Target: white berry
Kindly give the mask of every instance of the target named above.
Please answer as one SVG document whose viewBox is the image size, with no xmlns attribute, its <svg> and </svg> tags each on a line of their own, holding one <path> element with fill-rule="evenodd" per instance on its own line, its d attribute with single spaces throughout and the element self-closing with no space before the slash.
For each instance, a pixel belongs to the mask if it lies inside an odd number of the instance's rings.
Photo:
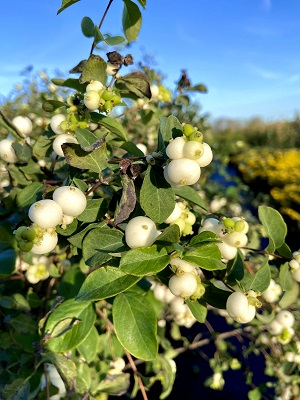
<svg viewBox="0 0 300 400">
<path fill-rule="evenodd" d="M 198 182 L 201 174 L 201 170 L 199 166 L 195 160 L 191 160 L 186 158 L 182 158 L 180 159 L 176 159 L 171 161 L 168 165 L 168 175 L 171 181 L 176 184 L 185 185 L 192 185 Z"/>
<path fill-rule="evenodd" d="M 10 138 L 7 138 L 0 141 L 0 158 L 4 161 L 8 163 L 15 163 L 19 160 L 18 159 L 14 150 L 12 146 L 14 140 Z"/>
<path fill-rule="evenodd" d="M 194 160 L 196 160 L 203 155 L 204 150 L 203 148 L 203 144 L 199 142 L 195 141 L 190 141 L 186 142 L 183 148 L 183 157 Z"/>
<path fill-rule="evenodd" d="M 158 235 L 158 232 L 155 224 L 150 218 L 142 216 L 138 216 L 131 219 L 128 223 L 125 229 L 125 240 L 127 244 L 130 248 L 147 247 L 151 246 Z"/>
<path fill-rule="evenodd" d="M 170 142 L 166 148 L 166 152 L 167 156 L 171 159 L 179 159 L 184 157 L 183 154 L 183 150 L 184 146 L 186 143 L 185 139 L 181 136 L 176 138 Z"/>
<path fill-rule="evenodd" d="M 72 186 L 63 186 L 58 188 L 54 191 L 52 196 L 53 200 L 59 204 L 62 209 L 64 214 L 75 217 L 79 215 L 83 212 L 86 207 L 87 202 L 86 197 L 82 191 L 76 187 Z"/>
<path fill-rule="evenodd" d="M 78 143 L 77 139 L 72 135 L 68 134 L 60 134 L 54 139 L 53 144 L 53 149 L 56 154 L 61 157 L 64 157 L 64 154 L 61 146 L 65 143 Z"/>
<path fill-rule="evenodd" d="M 32 130 L 32 123 L 30 119 L 28 117 L 24 116 L 18 116 L 14 118 L 13 118 L 12 122 L 14 126 L 18 129 L 19 133 L 24 137 L 28 136 L 31 134 Z"/>
<path fill-rule="evenodd" d="M 91 90 L 87 92 L 84 97 L 84 103 L 86 107 L 90 110 L 94 110 L 98 109 L 100 102 L 100 97 L 98 91 L 92 90 Z"/>
<path fill-rule="evenodd" d="M 213 154 L 210 146 L 206 143 L 202 143 L 203 147 L 203 153 L 196 161 L 200 167 L 205 167 L 210 164 L 213 158 Z"/>
<path fill-rule="evenodd" d="M 249 304 L 248 299 L 246 295 L 240 292 L 233 292 L 228 298 L 226 304 L 226 309 L 230 317 L 236 321 L 240 323 L 247 323 L 251 321 L 255 316 L 256 309 L 255 306 Z"/>
<path fill-rule="evenodd" d="M 53 132 L 57 134 L 63 134 L 64 132 L 61 128 L 60 126 L 61 122 L 65 121 L 66 120 L 66 116 L 62 114 L 57 114 L 53 116 L 50 121 L 50 126 Z"/>
<path fill-rule="evenodd" d="M 284 328 L 291 328 L 294 324 L 295 320 L 294 316 L 290 311 L 286 310 L 281 310 L 276 316 L 275 318 L 277 322 L 281 324 Z"/>
<path fill-rule="evenodd" d="M 30 220 L 40 227 L 45 229 L 52 228 L 61 223 L 63 217 L 63 213 L 62 209 L 59 204 L 57 204 L 54 200 L 48 199 L 44 199 L 46 200 L 41 200 L 37 202 L 33 203 L 29 209 L 28 214 Z"/>
<path fill-rule="evenodd" d="M 191 297 L 189 296 L 193 295 L 197 288 L 197 280 L 195 276 L 191 273 L 186 272 L 182 275 L 174 275 L 170 278 L 169 283 L 169 288 L 172 293 L 176 296 L 187 297 Z"/>
<path fill-rule="evenodd" d="M 222 238 L 225 243 L 231 246 L 238 247 L 243 247 L 247 244 L 248 240 L 247 235 L 239 232 L 233 232 L 225 235 Z"/>
<path fill-rule="evenodd" d="M 47 253 L 51 251 L 56 247 L 58 240 L 58 236 L 56 232 L 52 233 L 46 232 L 45 231 L 41 240 L 38 244 L 34 244 L 31 250 L 32 253 L 37 254 L 43 254 Z"/>
<path fill-rule="evenodd" d="M 175 206 L 172 212 L 169 216 L 164 222 L 168 224 L 170 224 L 180 217 L 182 212 L 182 210 L 179 204 L 177 203 L 175 203 Z"/>
<path fill-rule="evenodd" d="M 103 88 L 103 84 L 99 81 L 93 80 L 86 86 L 86 92 L 93 91 L 99 91 Z"/>
</svg>

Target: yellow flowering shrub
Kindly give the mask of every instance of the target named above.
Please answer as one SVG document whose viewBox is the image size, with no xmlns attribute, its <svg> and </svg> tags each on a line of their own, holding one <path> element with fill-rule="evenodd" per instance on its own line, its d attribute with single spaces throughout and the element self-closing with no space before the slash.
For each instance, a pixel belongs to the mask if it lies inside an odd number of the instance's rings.
<svg viewBox="0 0 300 400">
<path fill-rule="evenodd" d="M 234 157 L 232 161 L 236 164 L 246 183 L 255 183 L 256 180 L 263 182 L 269 187 L 270 193 L 273 199 L 280 204 L 280 212 L 287 215 L 294 220 L 300 225 L 300 149 L 276 150 L 257 150 L 253 149 L 248 151 L 246 155 L 243 153 Z"/>
</svg>

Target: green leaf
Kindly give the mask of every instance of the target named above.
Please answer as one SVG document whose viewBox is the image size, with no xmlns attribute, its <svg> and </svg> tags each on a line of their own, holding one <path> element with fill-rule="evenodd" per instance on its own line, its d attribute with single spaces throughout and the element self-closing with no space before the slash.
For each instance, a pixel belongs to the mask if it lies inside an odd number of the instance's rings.
<svg viewBox="0 0 300 400">
<path fill-rule="evenodd" d="M 143 7 L 144 10 L 146 7 L 146 0 L 138 0 L 139 4 Z"/>
<path fill-rule="evenodd" d="M 95 326 L 94 325 L 89 334 L 83 342 L 77 348 L 79 352 L 83 357 L 86 361 L 87 363 L 91 363 L 97 356 L 97 351 L 94 349 L 98 349 L 99 335 L 97 330 Z"/>
<path fill-rule="evenodd" d="M 202 199 L 198 193 L 195 189 L 189 186 L 183 186 L 181 187 L 174 187 L 173 189 L 176 195 L 199 206 L 200 207 L 204 210 L 207 211 L 207 210 Z"/>
<path fill-rule="evenodd" d="M 79 248 L 82 248 L 82 242 L 87 232 L 95 228 L 101 228 L 106 227 L 106 223 L 104 221 L 99 223 L 90 224 L 81 231 L 74 235 L 68 238 L 68 241 L 73 245 Z M 89 200 L 93 200 L 94 199 L 89 199 L 88 202 L 89 204 Z"/>
<path fill-rule="evenodd" d="M 81 169 L 90 169 L 91 171 L 99 173 L 103 170 L 108 167 L 108 159 L 106 147 L 106 143 L 103 143 L 100 147 L 95 150 L 91 152 L 87 152 L 83 150 L 79 144 L 71 143 L 63 143 L 61 147 L 62 147 L 65 157 L 67 163 L 72 166 Z"/>
<path fill-rule="evenodd" d="M 161 125 L 161 131 L 164 142 L 168 142 L 173 138 L 175 138 L 179 136 L 182 136 L 183 132 L 183 129 L 181 124 L 177 118 L 173 115 L 170 115 Z"/>
<path fill-rule="evenodd" d="M 92 20 L 88 17 L 84 17 L 81 22 L 81 26 L 82 32 L 86 37 L 93 37 L 94 35 L 94 28 L 95 26 Z"/>
<path fill-rule="evenodd" d="M 42 107 L 44 111 L 52 113 L 54 111 L 58 108 L 65 107 L 69 107 L 68 104 L 65 103 L 57 100 L 47 100 L 43 102 Z"/>
<path fill-rule="evenodd" d="M 206 303 L 201 300 L 196 301 L 192 301 L 188 299 L 187 298 L 186 302 L 191 312 L 198 322 L 203 323 L 206 321 L 207 314 L 207 310 Z"/>
<path fill-rule="evenodd" d="M 155 274 L 163 269 L 169 264 L 170 258 L 165 248 L 159 250 L 156 245 L 149 247 L 143 247 L 132 249 L 125 253 L 121 259 L 120 264 L 120 268 L 122 271 L 132 275 L 141 276 L 147 275 L 150 276 Z"/>
<path fill-rule="evenodd" d="M 104 216 L 107 211 L 107 200 L 102 198 L 98 198 L 100 199 L 89 199 L 87 200 L 87 204 L 85 209 L 77 218 L 78 221 L 87 222 L 92 222 L 96 221 L 100 219 Z"/>
<path fill-rule="evenodd" d="M 16 203 L 18 207 L 24 207 L 22 208 L 29 206 L 35 202 L 41 199 L 42 195 L 43 192 L 45 188 L 44 184 L 38 182 L 34 182 L 30 184 L 20 192 L 17 195 L 16 199 Z"/>
<path fill-rule="evenodd" d="M 154 243 L 160 246 L 169 246 L 179 242 L 180 240 L 180 230 L 178 225 L 175 224 L 168 227 L 156 238 Z"/>
<path fill-rule="evenodd" d="M 57 15 L 63 11 L 67 8 L 81 0 L 62 0 L 61 8 L 57 11 Z"/>
<path fill-rule="evenodd" d="M 66 87 L 77 90 L 77 91 L 81 92 L 85 92 L 86 84 L 81 84 L 79 83 L 79 79 L 71 78 L 66 79 L 66 80 L 59 78 L 54 78 L 51 80 L 55 85 L 59 86 Z"/>
<path fill-rule="evenodd" d="M 208 231 L 204 231 L 195 236 L 194 235 L 190 241 L 190 245 L 192 246 L 196 246 L 199 244 L 207 243 L 210 242 L 212 243 L 221 242 L 221 241 L 215 233 Z"/>
<path fill-rule="evenodd" d="M 0 249 L 0 267 L 1 265 L 0 274 L 0 278 L 4 278 L 9 276 L 14 272 L 16 263 L 17 255 L 16 251 L 12 248 L 6 247 L 4 242 L 2 245 Z"/>
<path fill-rule="evenodd" d="M 197 265 L 201 268 L 205 270 L 211 270 L 209 271 L 217 270 L 221 270 L 226 269 L 226 265 L 221 261 L 221 254 L 217 246 L 211 243 L 207 243 L 192 250 L 187 251 L 182 258 L 186 261 L 191 262 Z"/>
<path fill-rule="evenodd" d="M 114 215 L 113 225 L 115 226 L 126 220 L 134 209 L 136 204 L 136 195 L 135 190 L 134 181 L 127 176 L 129 175 L 123 174 L 121 176 L 121 180 L 123 189 L 122 190 L 122 194 L 121 198 Z"/>
<path fill-rule="evenodd" d="M 82 68 L 82 72 L 79 81 L 82 84 L 88 82 L 92 80 L 100 81 L 101 83 L 105 85 L 106 84 L 107 76 L 106 72 L 107 64 L 99 55 L 97 55 L 91 54 L 84 64 Z"/>
<path fill-rule="evenodd" d="M 39 137 L 35 143 L 33 148 L 33 152 L 34 156 L 38 159 L 43 158 L 50 154 L 52 150 L 52 146 L 53 140 L 56 135 L 51 131 L 46 131 Z"/>
<path fill-rule="evenodd" d="M 61 352 L 65 352 L 74 348 L 81 344 L 89 334 L 94 324 L 96 317 L 93 306 L 90 302 L 77 302 L 73 299 L 69 299 L 64 302 L 55 309 L 50 315 L 46 323 L 45 332 L 49 332 L 51 338 L 53 332 L 56 336 L 45 343 L 45 346 L 52 351 L 60 353 Z M 60 329 L 63 327 L 62 321 L 68 322 L 70 319 L 70 328 L 69 330 L 67 325 L 64 329 Z M 71 323 L 74 318 L 78 323 Z"/>
<path fill-rule="evenodd" d="M 95 391 L 98 393 L 98 392 L 108 394 L 114 396 L 121 396 L 127 392 L 130 386 L 130 374 L 128 373 L 123 373 L 123 372 L 119 374 L 109 374 L 100 382 Z"/>
<path fill-rule="evenodd" d="M 161 223 L 165 221 L 173 211 L 175 206 L 175 196 L 173 190 L 163 177 L 163 171 L 161 167 L 149 165 L 146 172 L 142 186 L 140 194 L 140 203 L 142 208 L 145 212 L 147 216 L 157 223 Z"/>
<path fill-rule="evenodd" d="M 109 117 L 98 113 L 93 112 L 89 115 L 91 115 L 91 121 L 99 124 L 103 126 L 112 133 L 124 140 L 126 141 L 128 140 L 127 135 L 127 133 L 124 128 L 122 124 L 114 118 Z"/>
<path fill-rule="evenodd" d="M 263 225 L 266 230 L 268 237 L 271 239 L 275 246 L 275 249 L 280 248 L 284 243 L 287 232 L 287 227 L 280 213 L 276 210 L 270 207 L 264 206 L 259 206 L 258 211 L 259 220 Z"/>
<path fill-rule="evenodd" d="M 95 42 L 98 43 L 104 41 L 105 39 L 101 32 L 100 33 L 99 27 L 95 25 L 93 35 L 95 39 Z"/>
<path fill-rule="evenodd" d="M 268 257 L 265 257 L 260 268 L 255 274 L 251 274 L 247 271 L 244 271 L 244 277 L 242 281 L 241 280 L 241 285 L 243 286 L 245 291 L 251 290 L 262 293 L 268 288 L 271 280 L 271 274 L 270 267 L 268 263 Z"/>
<path fill-rule="evenodd" d="M 122 0 L 124 1 L 124 5 L 122 17 L 122 24 L 126 39 L 130 42 L 136 40 L 138 36 L 142 23 L 142 16 L 138 6 L 133 2 L 130 0 Z"/>
<path fill-rule="evenodd" d="M 190 91 L 195 91 L 203 93 L 207 93 L 207 87 L 203 84 L 198 84 L 194 86 L 191 86 L 185 89 L 185 90 Z"/>
<path fill-rule="evenodd" d="M 118 268 L 107 266 L 108 267 L 98 269 L 94 271 L 88 275 L 79 292 L 75 300 L 82 301 L 89 301 L 100 300 L 112 297 L 126 290 L 132 286 L 139 281 L 142 277 L 132 276 L 123 272 Z"/>
<path fill-rule="evenodd" d="M 93 259 L 94 261 L 92 266 L 101 265 L 100 262 L 104 263 L 107 259 L 107 261 L 111 258 L 111 254 L 120 252 L 125 250 L 128 248 L 124 245 L 123 240 L 124 234 L 116 229 L 107 228 L 100 228 L 94 229 L 87 234 L 84 239 L 83 244 L 83 256 L 87 264 L 90 265 L 88 260 Z M 97 264 L 97 260 L 99 260 Z"/>
<path fill-rule="evenodd" d="M 70 388 L 74 388 L 74 384 L 77 376 L 77 371 L 75 363 L 64 355 L 55 353 L 48 351 L 47 351 L 42 355 L 46 357 L 47 357 L 52 364 L 54 364 L 58 371 L 60 376 L 67 385 Z"/>
<path fill-rule="evenodd" d="M 9 131 L 12 135 L 18 139 L 21 138 L 23 139 L 23 137 L 19 132 L 16 127 L 12 124 L 11 120 L 0 110 L 0 115 L 1 119 L 0 120 Z"/>
<path fill-rule="evenodd" d="M 148 361 L 156 358 L 158 351 L 157 333 L 156 335 L 157 323 L 156 316 L 153 308 L 146 298 L 129 291 L 118 295 L 117 294 L 113 304 L 113 321 L 117 337 L 124 348 L 137 358 Z"/>
<path fill-rule="evenodd" d="M 82 148 L 91 146 L 93 144 L 99 140 L 99 137 L 94 134 L 94 133 L 87 129 L 77 128 L 75 131 L 75 136 Z"/>
<path fill-rule="evenodd" d="M 209 304 L 219 309 L 226 309 L 226 303 L 229 296 L 232 292 L 230 291 L 223 290 L 218 288 L 212 284 L 208 285 L 204 285 L 205 287 L 205 292 L 202 298 L 202 300 L 206 301 Z"/>
<path fill-rule="evenodd" d="M 293 285 L 293 280 L 289 265 L 289 263 L 287 262 L 280 266 L 279 277 L 279 281 L 283 291 L 289 291 L 292 289 Z"/>
<path fill-rule="evenodd" d="M 299 297 L 300 288 L 298 282 L 297 283 L 294 279 L 292 282 L 292 286 L 291 290 L 287 291 L 285 291 L 282 297 L 278 303 L 279 307 L 282 309 L 286 309 L 291 305 L 295 303 Z"/>
<path fill-rule="evenodd" d="M 176 370 L 174 367 L 174 361 L 168 358 L 163 355 L 159 354 L 157 358 L 152 362 L 153 369 L 156 375 L 154 379 L 160 381 L 162 386 L 162 391 L 159 397 L 162 400 L 168 398 L 173 388 L 173 386 L 176 376 Z"/>
<path fill-rule="evenodd" d="M 227 273 L 226 282 L 230 285 L 235 285 L 237 281 L 241 281 L 243 279 L 244 275 L 244 269 L 245 271 L 244 264 L 244 259 L 242 254 L 239 250 L 237 254 L 237 255 L 234 259 L 229 261 L 227 265 Z"/>
<path fill-rule="evenodd" d="M 105 40 L 105 43 L 111 46 L 115 46 L 120 44 L 124 42 L 125 40 L 125 38 L 121 36 L 109 36 L 107 35 L 104 40 Z"/>
<path fill-rule="evenodd" d="M 117 80 L 115 84 L 116 88 L 120 89 L 121 95 L 122 93 L 123 95 L 122 90 L 123 85 L 125 85 L 127 89 L 137 95 L 139 98 L 146 97 L 149 99 L 151 98 L 151 94 L 150 85 L 148 78 L 145 74 L 140 71 L 136 71 L 122 77 Z"/>
<path fill-rule="evenodd" d="M 19 162 L 21 162 L 28 163 L 32 155 L 32 150 L 30 146 L 25 142 L 23 144 L 17 143 L 19 142 L 14 142 L 12 145 L 13 149 L 14 149 L 17 156 Z"/>
<path fill-rule="evenodd" d="M 30 392 L 30 386 L 29 381 L 21 378 L 16 378 L 12 383 L 8 384 L 5 385 L 3 389 L 3 393 L 5 400 L 27 400 Z"/>
</svg>

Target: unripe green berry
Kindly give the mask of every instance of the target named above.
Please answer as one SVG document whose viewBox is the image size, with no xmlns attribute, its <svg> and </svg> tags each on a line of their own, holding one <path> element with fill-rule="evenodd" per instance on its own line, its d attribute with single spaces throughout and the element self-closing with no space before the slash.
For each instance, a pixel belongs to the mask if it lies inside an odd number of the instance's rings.
<svg viewBox="0 0 300 400">
<path fill-rule="evenodd" d="M 201 132 L 197 131 L 194 132 L 190 135 L 188 139 L 190 140 L 188 141 L 196 141 L 202 143 L 203 141 L 203 134 Z"/>
<path fill-rule="evenodd" d="M 31 242 L 32 241 L 36 238 L 36 233 L 34 229 L 30 227 L 25 227 L 25 230 L 22 231 L 21 236 L 23 240 Z"/>
<path fill-rule="evenodd" d="M 234 228 L 235 226 L 235 221 L 234 223 L 233 219 L 229 218 L 225 218 L 223 219 L 223 223 L 226 229 L 227 228 Z"/>
<path fill-rule="evenodd" d="M 200 281 L 197 285 L 197 288 L 193 295 L 191 296 L 191 300 L 194 301 L 198 300 L 200 298 L 204 295 L 205 291 L 205 288 L 201 282 Z"/>
<path fill-rule="evenodd" d="M 122 98 L 119 96 L 115 94 L 114 93 L 111 99 L 111 101 L 116 105 L 122 102 Z"/>
<path fill-rule="evenodd" d="M 33 247 L 33 242 L 29 241 L 29 242 L 24 240 L 20 240 L 22 241 L 18 242 L 18 246 L 19 248 L 22 252 L 26 252 L 30 251 Z"/>
<path fill-rule="evenodd" d="M 191 224 L 187 223 L 185 223 L 185 225 L 182 231 L 183 236 L 190 235 L 193 233 L 193 229 Z"/>
<path fill-rule="evenodd" d="M 108 114 L 109 114 L 112 109 L 114 106 L 113 102 L 111 100 L 107 100 L 109 101 L 106 101 L 104 105 L 104 109 L 107 115 Z"/>
<path fill-rule="evenodd" d="M 113 94 L 112 90 L 107 89 L 105 90 L 104 91 L 101 96 L 105 101 L 111 100 L 113 96 Z"/>
<path fill-rule="evenodd" d="M 183 134 L 187 137 L 188 137 L 197 130 L 196 129 L 196 128 L 189 124 L 184 124 L 183 127 Z"/>
<path fill-rule="evenodd" d="M 26 231 L 27 227 L 25 226 L 21 226 L 15 230 L 14 233 L 15 236 L 17 240 L 21 240 L 24 239 L 22 235 L 23 232 Z"/>
<path fill-rule="evenodd" d="M 237 232 L 243 232 L 245 228 L 245 222 L 242 220 L 238 221 L 237 220 L 234 224 L 234 230 Z"/>
</svg>

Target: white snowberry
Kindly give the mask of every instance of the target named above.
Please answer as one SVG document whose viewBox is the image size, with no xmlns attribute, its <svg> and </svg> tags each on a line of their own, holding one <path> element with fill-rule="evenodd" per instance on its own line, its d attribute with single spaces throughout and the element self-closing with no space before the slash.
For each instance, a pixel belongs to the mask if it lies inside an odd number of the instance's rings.
<svg viewBox="0 0 300 400">
<path fill-rule="evenodd" d="M 130 248 L 147 247 L 151 246 L 158 235 L 158 232 L 155 224 L 150 218 L 142 216 L 138 216 L 131 219 L 126 226 L 125 231 L 125 240 L 127 244 Z"/>
<path fill-rule="evenodd" d="M 219 243 L 215 243 L 216 245 L 219 249 L 221 253 L 223 259 L 227 260 L 231 260 L 234 259 L 237 253 L 237 247 L 231 246 L 223 242 Z"/>
<path fill-rule="evenodd" d="M 222 239 L 225 243 L 231 246 L 238 247 L 243 247 L 247 244 L 248 240 L 247 235 L 239 232 L 231 232 L 233 233 L 229 233 L 223 236 Z"/>
<path fill-rule="evenodd" d="M 202 143 L 203 149 L 203 153 L 196 161 L 200 167 L 204 167 L 208 166 L 211 162 L 213 158 L 213 153 L 210 146 L 206 143 Z"/>
<path fill-rule="evenodd" d="M 181 136 L 176 138 L 170 142 L 166 148 L 166 152 L 167 156 L 171 159 L 180 159 L 184 157 L 183 154 L 183 149 L 186 143 L 185 139 Z"/>
<path fill-rule="evenodd" d="M 100 81 L 92 80 L 86 87 L 86 92 L 93 91 L 100 91 L 104 87 L 102 83 Z"/>
<path fill-rule="evenodd" d="M 281 310 L 276 316 L 275 318 L 277 322 L 281 324 L 283 327 L 284 328 L 291 328 L 294 324 L 295 320 L 294 316 L 290 311 L 286 310 Z"/>
<path fill-rule="evenodd" d="M 70 134 L 60 134 L 54 139 L 53 144 L 53 149 L 56 154 L 61 157 L 64 157 L 64 154 L 61 146 L 65 143 L 78 143 L 77 139 L 72 135 Z"/>
<path fill-rule="evenodd" d="M 169 216 L 164 222 L 168 224 L 170 224 L 180 217 L 182 212 L 182 208 L 180 207 L 179 203 L 175 203 L 175 206 L 172 212 Z"/>
<path fill-rule="evenodd" d="M 86 207 L 87 202 L 86 197 L 81 190 L 74 186 L 63 186 L 56 189 L 53 193 L 52 197 L 55 202 L 59 204 L 62 209 L 64 214 L 71 216 L 76 217 L 82 213 Z"/>
<path fill-rule="evenodd" d="M 18 129 L 19 133 L 24 137 L 28 136 L 31 134 L 32 130 L 32 123 L 30 119 L 28 117 L 24 116 L 18 116 L 14 118 L 13 118 L 12 122 L 14 126 Z"/>
<path fill-rule="evenodd" d="M 55 134 L 63 134 L 64 132 L 61 128 L 60 126 L 61 122 L 65 121 L 66 120 L 66 116 L 62 114 L 57 114 L 53 116 L 50 121 L 50 126 L 52 130 Z"/>
<path fill-rule="evenodd" d="M 45 233 L 44 231 L 42 238 L 38 243 L 33 245 L 31 252 L 35 254 L 44 254 L 54 250 L 58 242 L 58 236 L 56 232 L 52 233 L 50 233 L 46 231 Z"/>
<path fill-rule="evenodd" d="M 197 275 L 197 266 L 178 257 L 174 258 L 173 257 L 170 261 L 170 265 L 176 268 L 176 271 L 174 271 L 177 275 L 187 272 L 192 273 L 195 275 Z"/>
<path fill-rule="evenodd" d="M 44 199 L 46 200 L 41 200 L 37 202 L 33 203 L 29 209 L 28 214 L 30 220 L 40 227 L 46 229 L 54 227 L 62 222 L 63 214 L 62 207 L 61 209 L 60 205 L 53 200 L 49 199 Z"/>
<path fill-rule="evenodd" d="M 98 91 L 95 90 L 91 90 L 87 92 L 86 93 L 84 97 L 84 103 L 86 107 L 90 110 L 94 110 L 98 109 L 100 102 L 100 97 Z"/>
<path fill-rule="evenodd" d="M 197 284 L 198 284 L 197 280 L 194 274 L 188 272 L 181 275 L 174 275 L 170 278 L 169 283 L 169 288 L 172 293 L 176 296 L 180 296 L 184 298 L 193 295 L 197 288 Z"/>
<path fill-rule="evenodd" d="M 282 330 L 283 332 L 283 327 L 275 318 L 274 320 L 270 322 L 267 326 L 267 329 L 271 335 L 275 336 L 281 334 Z"/>
<path fill-rule="evenodd" d="M 226 309 L 230 317 L 236 321 L 240 323 L 247 323 L 251 321 L 255 316 L 256 309 L 255 306 L 249 304 L 247 296 L 243 293 L 239 292 L 234 292 L 229 295 L 226 304 Z"/>
<path fill-rule="evenodd" d="M 300 269 L 299 267 L 296 271 L 292 272 L 292 276 L 293 278 L 296 282 L 300 282 Z"/>
<path fill-rule="evenodd" d="M 196 160 L 203 155 L 204 150 L 203 148 L 203 144 L 199 142 L 195 141 L 190 141 L 186 142 L 183 148 L 183 157 L 194 160 Z"/>
<path fill-rule="evenodd" d="M 10 138 L 7 138 L 0 141 L 0 158 L 4 161 L 8 163 L 15 163 L 19 160 L 18 159 L 14 150 L 12 146 L 14 140 Z"/>
<path fill-rule="evenodd" d="M 201 174 L 201 170 L 199 166 L 195 160 L 191 160 L 186 158 L 182 158 L 180 159 L 175 159 L 171 161 L 168 165 L 168 169 L 167 173 L 170 180 L 176 184 L 183 185 L 192 185 L 198 182 Z"/>
</svg>

